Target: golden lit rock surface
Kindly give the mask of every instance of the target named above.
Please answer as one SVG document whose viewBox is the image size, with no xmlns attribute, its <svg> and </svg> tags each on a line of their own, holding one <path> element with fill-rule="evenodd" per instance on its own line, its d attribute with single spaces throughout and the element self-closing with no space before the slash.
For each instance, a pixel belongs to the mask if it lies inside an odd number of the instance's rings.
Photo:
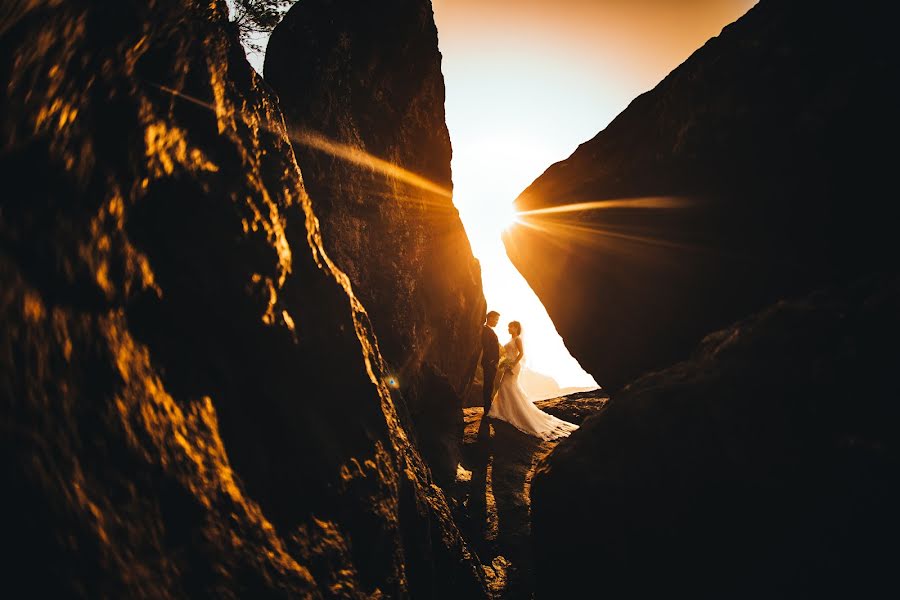
<svg viewBox="0 0 900 600">
<path fill-rule="evenodd" d="M 0 11 L 0 69 L 7 84 L 0 98 L 0 172 L 7 187 L 0 202 L 0 443 L 3 447 L 8 585 L 37 597 L 363 597 L 376 596 L 479 597 L 486 593 L 482 570 L 453 523 L 450 510 L 405 430 L 383 377 L 387 374 L 365 310 L 327 254 L 274 97 L 247 64 L 220 3 L 32 2 L 16 2 Z"/>
<path fill-rule="evenodd" d="M 325 249 L 348 277 L 367 310 L 383 354 L 412 417 L 420 449 L 441 483 L 452 482 L 458 462 L 462 431 L 462 401 L 472 381 L 480 350 L 480 328 L 486 313 L 479 268 L 451 197 L 451 146 L 444 113 L 445 94 L 437 36 L 430 0 L 392 0 L 388 2 L 305 0 L 294 5 L 272 34 L 266 50 L 265 78 L 279 96 L 296 156 L 321 227 Z"/>
</svg>

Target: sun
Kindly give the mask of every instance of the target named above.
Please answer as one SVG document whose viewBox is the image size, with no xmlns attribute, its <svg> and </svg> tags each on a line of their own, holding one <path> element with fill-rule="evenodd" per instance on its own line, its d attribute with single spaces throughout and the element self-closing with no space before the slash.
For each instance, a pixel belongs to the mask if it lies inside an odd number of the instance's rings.
<svg viewBox="0 0 900 600">
<path fill-rule="evenodd" d="M 498 225 L 502 231 L 507 231 L 513 227 L 518 221 L 518 213 L 512 203 L 500 203 L 497 218 L 498 216 Z"/>
</svg>

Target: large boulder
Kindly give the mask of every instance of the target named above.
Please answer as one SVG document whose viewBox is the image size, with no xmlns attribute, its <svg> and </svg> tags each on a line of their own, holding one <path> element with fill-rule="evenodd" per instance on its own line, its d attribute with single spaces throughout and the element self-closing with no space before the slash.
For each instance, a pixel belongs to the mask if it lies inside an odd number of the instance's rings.
<svg viewBox="0 0 900 600">
<path fill-rule="evenodd" d="M 900 591 L 896 575 L 900 526 L 900 404 L 895 377 L 900 363 L 900 280 L 875 280 L 778 304 L 707 337 L 691 359 L 637 380 L 610 401 L 602 413 L 589 419 L 539 466 L 531 490 L 537 590 L 538 598 L 578 597 L 585 588 L 598 597 L 799 598 L 895 598 Z"/>
<path fill-rule="evenodd" d="M 485 589 L 481 570 L 453 523 L 446 502 L 416 450 L 384 378 L 388 375 L 364 309 L 346 277 L 327 256 L 275 98 L 246 62 L 221 2 L 30 1 L 14 2 L 0 11 L 0 174 L 7 187 L 0 202 L 0 402 L 6 588 L 39 597 L 481 597 Z M 339 172 L 329 182 L 340 187 Z"/>
<path fill-rule="evenodd" d="M 471 383 L 480 349 L 480 328 L 485 310 L 479 267 L 451 198 L 451 148 L 444 112 L 444 80 L 430 0 L 304 0 L 294 5 L 273 33 L 267 47 L 264 75 L 278 94 L 305 183 L 319 219 L 326 251 L 347 275 L 368 312 L 384 356 L 410 408 L 422 448 L 437 477 L 445 483 L 455 474 L 462 431 L 462 399 Z"/>
<path fill-rule="evenodd" d="M 538 178 L 515 202 L 523 221 L 506 236 L 508 254 L 543 302 L 571 352 L 605 389 L 614 391 L 645 372 L 684 359 L 702 336 L 777 300 L 894 265 L 892 202 L 895 188 L 893 154 L 885 149 L 897 138 L 900 89 L 887 74 L 897 72 L 899 55 L 894 48 L 893 20 L 886 4 L 866 1 L 850 10 L 838 0 L 764 0 L 692 55 L 652 90 L 634 100 L 607 128 Z"/>
</svg>

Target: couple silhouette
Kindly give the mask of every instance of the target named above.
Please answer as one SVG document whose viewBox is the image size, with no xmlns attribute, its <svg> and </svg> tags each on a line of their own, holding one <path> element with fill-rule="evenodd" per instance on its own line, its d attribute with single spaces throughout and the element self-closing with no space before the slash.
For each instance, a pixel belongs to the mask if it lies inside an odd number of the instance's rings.
<svg viewBox="0 0 900 600">
<path fill-rule="evenodd" d="M 511 321 L 508 326 L 510 340 L 501 348 L 497 335 L 493 329 L 499 323 L 500 313 L 491 310 L 487 314 L 482 330 L 482 353 L 484 418 L 493 418 L 506 421 L 524 433 L 546 440 L 567 436 L 578 427 L 539 410 L 527 396 L 518 383 L 525 355 L 523 342 L 521 337 L 522 325 L 517 321 Z"/>
</svg>

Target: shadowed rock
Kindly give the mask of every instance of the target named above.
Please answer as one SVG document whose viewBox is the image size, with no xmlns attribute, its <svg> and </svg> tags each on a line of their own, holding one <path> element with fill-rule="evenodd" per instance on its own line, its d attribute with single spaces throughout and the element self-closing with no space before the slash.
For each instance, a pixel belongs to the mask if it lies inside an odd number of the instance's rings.
<svg viewBox="0 0 900 600">
<path fill-rule="evenodd" d="M 480 327 L 485 311 L 479 270 L 457 212 L 451 201 L 450 142 L 444 115 L 444 84 L 430 0 L 390 0 L 386 2 L 305 0 L 294 5 L 271 36 L 266 53 L 265 78 L 278 93 L 303 178 L 320 221 L 325 248 L 349 278 L 368 311 L 386 361 L 396 376 L 410 410 L 424 454 L 441 483 L 451 482 L 458 462 L 462 428 L 461 401 L 470 385 L 480 350 Z"/>
<path fill-rule="evenodd" d="M 893 22 L 884 3 L 866 2 L 849 10 L 844 2 L 764 0 L 700 49 L 651 91 L 639 97 L 603 131 L 540 176 L 515 202 L 520 212 L 604 201 L 603 208 L 580 212 L 524 215 L 505 240 L 509 255 L 541 299 L 571 352 L 604 388 L 614 391 L 643 373 L 682 360 L 705 334 L 782 298 L 894 266 L 892 199 L 897 194 L 892 153 L 884 151 L 884 141 L 897 139 L 898 88 L 887 74 L 898 71 L 898 54 L 893 47 Z"/>
<path fill-rule="evenodd" d="M 583 588 L 608 597 L 796 598 L 801 597 L 895 597 L 900 589 L 894 576 L 900 523 L 896 509 L 900 496 L 900 409 L 895 378 L 900 361 L 900 285 L 897 280 L 869 280 L 852 287 L 779 303 L 706 338 L 690 360 L 638 379 L 552 452 L 535 473 L 531 502 L 538 598 L 572 597 Z"/>
<path fill-rule="evenodd" d="M 535 467 L 557 444 L 558 440 L 546 441 L 525 434 L 501 420 L 482 421 L 482 407 L 464 409 L 466 425 L 463 452 L 463 469 L 450 497 L 458 523 L 473 541 L 482 560 L 489 588 L 497 599 L 531 598 L 534 586 L 530 518 L 530 487 Z M 608 399 L 600 390 L 539 401 L 534 404 L 560 418 L 579 424 L 587 417 L 602 411 Z"/>
<path fill-rule="evenodd" d="M 0 201 L 0 430 L 4 491 L 6 586 L 39 597 L 371 597 L 481 597 L 485 591 L 481 570 L 452 522 L 447 503 L 419 456 L 382 378 L 387 374 L 366 315 L 344 274 L 328 259 L 275 99 L 248 65 L 225 19 L 225 3 L 39 2 L 15 2 L 1 12 L 0 174 L 9 187 Z"/>
<path fill-rule="evenodd" d="M 536 472 L 531 493 L 537 598 L 578 597 L 586 590 L 610 598 L 894 597 L 899 590 L 893 574 L 900 523 L 894 508 L 900 500 L 900 412 L 894 379 L 899 364 L 900 298 L 892 238 L 893 167 L 881 141 L 896 138 L 898 89 L 885 74 L 898 70 L 891 21 L 884 6 L 870 1 L 847 11 L 845 3 L 765 0 L 707 44 L 566 160 L 552 166 L 516 200 L 524 222 L 505 238 L 508 252 L 544 303 L 571 352 L 606 389 L 618 390 L 606 408 L 553 450 Z M 592 210 L 545 211 L 583 204 Z"/>
</svg>

